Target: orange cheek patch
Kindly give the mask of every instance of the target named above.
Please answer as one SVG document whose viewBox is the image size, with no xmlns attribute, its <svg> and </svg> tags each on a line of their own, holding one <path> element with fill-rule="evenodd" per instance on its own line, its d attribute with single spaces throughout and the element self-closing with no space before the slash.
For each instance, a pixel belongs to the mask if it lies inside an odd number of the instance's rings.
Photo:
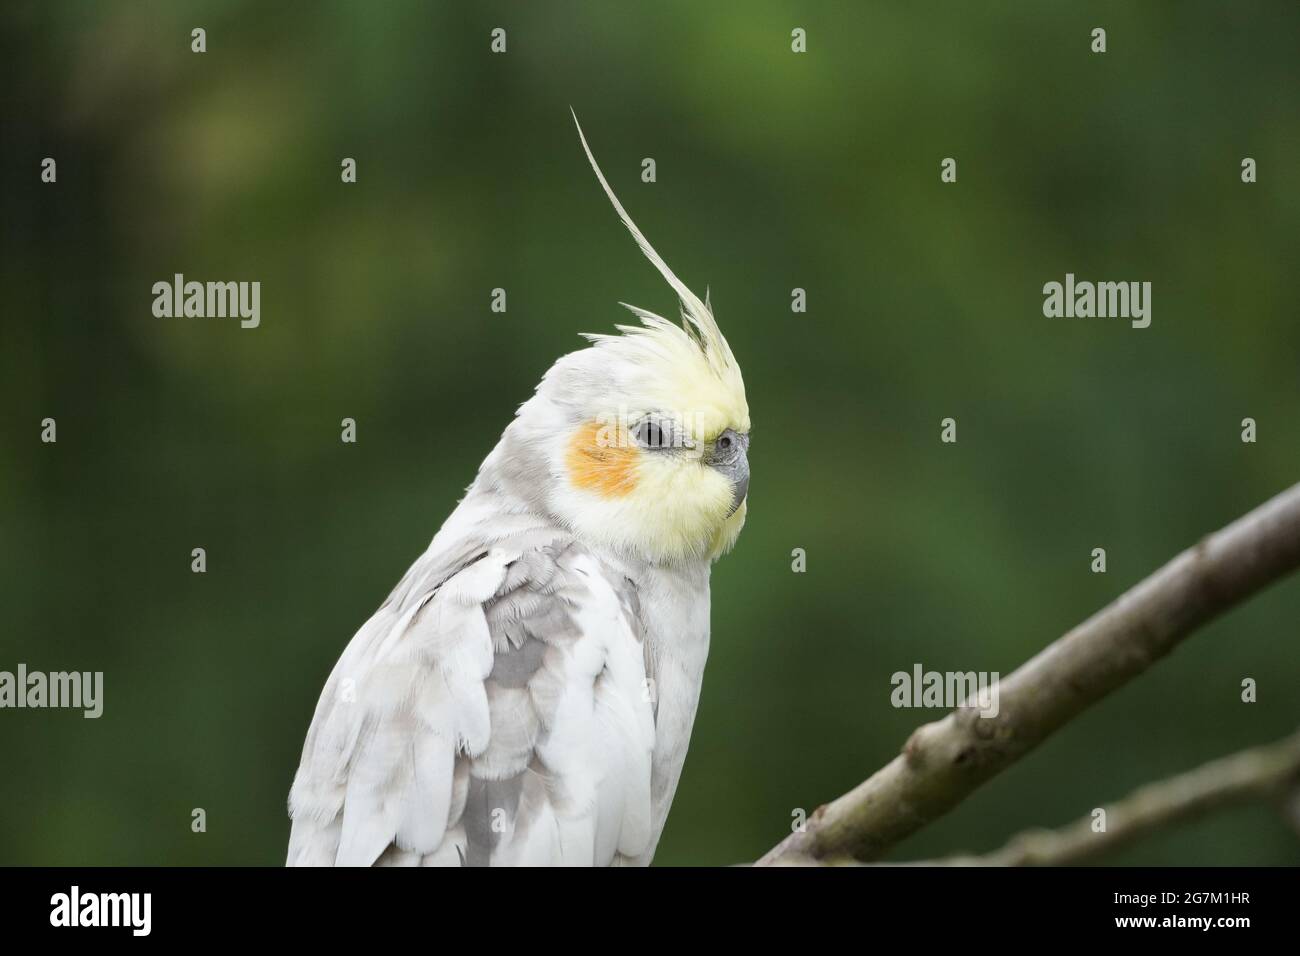
<svg viewBox="0 0 1300 956">
<path fill-rule="evenodd" d="M 620 447 L 610 441 L 614 430 L 597 422 L 589 422 L 577 429 L 570 440 L 565 459 L 569 477 L 575 486 L 605 497 L 619 497 L 631 493 L 637 482 L 635 467 L 640 453 L 634 446 Z"/>
</svg>

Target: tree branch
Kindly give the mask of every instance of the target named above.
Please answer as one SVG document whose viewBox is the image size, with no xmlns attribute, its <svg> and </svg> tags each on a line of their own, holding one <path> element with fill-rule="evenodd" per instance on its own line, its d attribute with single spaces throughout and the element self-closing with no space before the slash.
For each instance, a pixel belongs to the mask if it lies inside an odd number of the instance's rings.
<svg viewBox="0 0 1300 956">
<path fill-rule="evenodd" d="M 1138 675 L 1199 627 L 1300 565 L 1300 487 L 1299 483 L 1227 527 L 1207 537 L 1032 658 L 1000 683 L 998 716 L 981 718 L 976 707 L 964 707 L 916 730 L 895 759 L 850 792 L 817 809 L 803 826 L 758 861 L 759 865 L 824 861 L 845 857 L 870 860 L 952 808 L 985 781 L 1004 769 L 1093 703 Z"/>
<path fill-rule="evenodd" d="M 1094 833 L 1091 815 L 1058 830 L 1031 830 L 1016 836 L 1002 848 L 990 854 L 928 861 L 923 865 L 1032 866 L 1076 864 L 1132 843 L 1156 830 L 1190 820 L 1220 808 L 1252 800 L 1285 798 L 1300 779 L 1300 732 L 1281 741 L 1247 750 L 1202 765 L 1194 770 L 1169 779 L 1144 785 L 1122 800 L 1105 808 L 1106 830 Z"/>
</svg>

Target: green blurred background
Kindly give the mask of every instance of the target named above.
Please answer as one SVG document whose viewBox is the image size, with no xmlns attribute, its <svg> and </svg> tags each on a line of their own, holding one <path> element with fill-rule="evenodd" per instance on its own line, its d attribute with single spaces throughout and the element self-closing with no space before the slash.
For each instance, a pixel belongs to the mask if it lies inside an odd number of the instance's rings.
<svg viewBox="0 0 1300 956">
<path fill-rule="evenodd" d="M 928 712 L 890 708 L 890 674 L 913 667 L 1007 672 L 1188 544 L 1300 479 L 1298 4 L 1292 3 L 655 3 L 222 3 L 5 3 L 3 11 L 3 337 L 0 341 L 0 668 L 104 670 L 106 713 L 0 711 L 0 862 L 10 864 L 280 864 L 287 841 L 286 795 L 317 695 L 339 652 L 437 530 L 521 401 L 556 357 L 624 318 L 619 299 L 670 314 L 675 304 L 600 195 L 572 129 L 571 104 L 622 200 L 675 269 L 712 301 L 745 373 L 755 429 L 750 519 L 736 552 L 715 568 L 713 648 L 691 751 L 657 862 L 720 865 L 754 858 L 788 832 L 793 808 L 813 809 L 887 762 Z M 1218 622 L 894 853 L 897 859 L 992 848 L 1025 826 L 1063 824 L 1143 783 L 1294 729 L 1300 680 L 1300 580 L 1287 581 Z M 1253 806 L 1155 837 L 1109 863 L 1300 864 L 1300 844 L 1270 808 Z M 1082 279 L 1152 281 L 1154 324 L 1043 318 L 1041 286 L 1069 272 Z M 197 280 L 261 280 L 263 324 L 154 318 L 151 285 L 178 272 Z M 58 159 L 58 185 L 38 182 L 42 157 Z M 957 418 L 959 443 L 940 444 L 939 420 Z M 1109 573 L 1089 573 L 1091 548 L 1108 549 Z M 1107 27 L 1109 53 L 1089 52 L 1092 27 Z M 342 157 L 358 159 L 359 183 L 340 184 Z M 940 184 L 939 161 L 958 159 L 958 184 Z M 489 53 L 489 31 L 508 30 L 508 54 Z M 1259 183 L 1241 184 L 1241 157 L 1258 160 Z M 358 444 L 339 442 L 341 418 L 358 420 Z M 190 550 L 207 548 L 208 574 L 190 573 Z M 791 288 L 808 289 L 808 313 L 791 314 Z M 1259 702 L 1240 703 L 1242 678 L 1259 680 Z M 45 416 L 58 419 L 58 444 L 38 441 Z M 1244 416 L 1259 421 L 1259 443 L 1239 441 Z M 190 29 L 206 28 L 208 53 L 190 53 Z M 492 288 L 508 289 L 508 313 L 489 311 Z M 809 53 L 790 52 L 792 28 L 807 29 Z M 658 182 L 640 182 L 642 158 L 657 160 Z M 190 832 L 193 807 L 207 810 L 207 833 Z M 807 573 L 791 573 L 794 547 L 807 549 Z"/>
</svg>

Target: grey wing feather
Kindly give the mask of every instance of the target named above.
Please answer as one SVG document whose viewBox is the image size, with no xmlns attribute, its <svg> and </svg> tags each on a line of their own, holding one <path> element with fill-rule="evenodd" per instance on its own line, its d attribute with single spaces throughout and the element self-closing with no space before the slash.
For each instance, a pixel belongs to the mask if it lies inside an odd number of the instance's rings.
<svg viewBox="0 0 1300 956">
<path fill-rule="evenodd" d="M 490 547 L 458 547 L 452 560 L 424 557 L 348 645 L 320 699 L 290 796 L 293 823 L 288 863 L 307 865 L 461 865 L 519 863 L 612 863 L 646 856 L 651 838 L 650 760 L 654 747 L 654 717 L 645 687 L 645 652 L 630 581 L 609 573 L 591 554 L 562 534 L 517 536 Z"/>
</svg>

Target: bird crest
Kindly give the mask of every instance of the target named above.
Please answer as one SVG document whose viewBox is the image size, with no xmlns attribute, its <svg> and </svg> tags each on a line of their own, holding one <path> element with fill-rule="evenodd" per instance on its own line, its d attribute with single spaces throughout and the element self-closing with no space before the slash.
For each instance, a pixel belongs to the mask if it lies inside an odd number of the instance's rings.
<svg viewBox="0 0 1300 956">
<path fill-rule="evenodd" d="M 584 332 L 585 337 L 599 346 L 641 346 L 647 360 L 657 358 L 673 364 L 676 377 L 687 376 L 681 391 L 690 394 L 711 393 L 704 399 L 707 404 L 723 409 L 736 427 L 748 428 L 748 410 L 740 368 L 713 315 L 707 292 L 703 301 L 674 273 L 631 218 L 607 181 L 589 146 L 575 112 L 571 110 L 582 146 L 599 183 L 620 219 L 646 257 L 679 298 L 682 321 L 681 326 L 654 313 L 626 303 L 620 303 L 640 320 L 641 325 L 617 324 L 621 336 Z M 701 376 L 694 374 L 701 360 L 710 382 L 700 382 Z"/>
</svg>

